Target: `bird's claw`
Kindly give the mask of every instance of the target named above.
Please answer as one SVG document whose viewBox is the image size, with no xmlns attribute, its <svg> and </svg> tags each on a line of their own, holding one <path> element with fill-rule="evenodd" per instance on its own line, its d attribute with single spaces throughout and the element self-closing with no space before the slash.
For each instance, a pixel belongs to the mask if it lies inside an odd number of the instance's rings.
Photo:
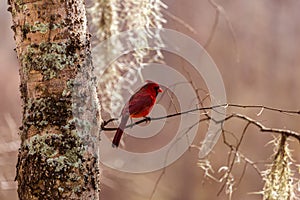
<svg viewBox="0 0 300 200">
<path fill-rule="evenodd" d="M 149 117 L 144 117 L 146 124 L 151 122 L 151 118 Z"/>
</svg>

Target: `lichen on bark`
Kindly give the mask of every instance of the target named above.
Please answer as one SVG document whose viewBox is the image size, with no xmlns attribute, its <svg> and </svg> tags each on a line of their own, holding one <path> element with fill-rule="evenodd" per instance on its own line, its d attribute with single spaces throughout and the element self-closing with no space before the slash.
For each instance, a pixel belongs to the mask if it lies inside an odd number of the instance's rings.
<svg viewBox="0 0 300 200">
<path fill-rule="evenodd" d="M 16 50 L 20 65 L 20 89 L 23 102 L 23 121 L 20 129 L 21 145 L 19 150 L 16 179 L 18 183 L 18 193 L 20 199 L 98 199 L 99 172 L 98 168 L 97 145 L 100 119 L 95 80 L 93 76 L 93 67 L 91 61 L 89 36 L 87 32 L 85 10 L 83 0 L 76 0 L 62 1 L 58 0 L 48 1 L 9 0 L 10 8 L 13 19 L 13 24 L 12 28 L 15 32 Z"/>
</svg>

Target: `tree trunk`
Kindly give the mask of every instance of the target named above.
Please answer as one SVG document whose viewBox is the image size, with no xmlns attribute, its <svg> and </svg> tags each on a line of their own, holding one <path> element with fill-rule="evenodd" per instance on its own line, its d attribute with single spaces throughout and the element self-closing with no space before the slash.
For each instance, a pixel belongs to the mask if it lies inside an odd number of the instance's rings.
<svg viewBox="0 0 300 200">
<path fill-rule="evenodd" d="M 96 92 L 95 80 L 92 75 L 93 67 L 91 61 L 89 38 L 86 21 L 85 9 L 83 0 L 68 0 L 64 1 L 58 0 L 9 0 L 13 21 L 12 29 L 15 31 L 16 50 L 20 65 L 20 77 L 21 83 L 20 87 L 23 103 L 23 121 L 20 129 L 21 143 L 18 158 L 16 179 L 18 183 L 18 194 L 20 199 L 98 199 L 99 172 L 98 167 L 97 146 L 100 118 Z"/>
</svg>

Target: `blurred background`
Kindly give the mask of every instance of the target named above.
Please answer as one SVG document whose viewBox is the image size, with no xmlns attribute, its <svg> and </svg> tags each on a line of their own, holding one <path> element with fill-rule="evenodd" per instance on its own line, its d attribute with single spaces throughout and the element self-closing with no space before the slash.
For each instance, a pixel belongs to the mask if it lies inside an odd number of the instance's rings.
<svg viewBox="0 0 300 200">
<path fill-rule="evenodd" d="M 222 75 L 226 89 L 228 102 L 248 105 L 255 104 L 285 109 L 300 110 L 300 104 L 300 66 L 300 15 L 299 11 L 300 2 L 295 0 L 279 1 L 244 1 L 230 0 L 225 2 L 217 1 L 225 10 L 226 16 L 221 14 L 212 40 L 206 49 L 217 65 Z M 0 200 L 17 199 L 16 185 L 14 181 L 17 156 L 17 150 L 19 145 L 18 128 L 21 124 L 21 117 L 22 113 L 19 86 L 18 64 L 14 50 L 13 32 L 10 28 L 11 24 L 11 18 L 6 1 L 0 1 L 1 42 L 0 49 L 0 137 Z M 190 149 L 178 160 L 166 169 L 152 199 L 189 200 L 201 200 L 224 199 L 228 198 L 224 191 L 218 196 L 217 194 L 222 185 L 207 177 L 197 165 L 198 157 L 198 149 Z M 163 12 L 168 22 L 165 27 L 177 30 L 197 40 L 200 44 L 205 45 L 210 36 L 215 19 L 216 11 L 207 0 L 190 1 L 176 0 L 165 0 L 164 3 L 168 5 L 169 9 Z M 161 171 L 144 174 L 129 174 L 116 171 L 102 166 L 103 170 L 101 190 L 102 199 L 116 200 L 122 197 L 122 199 L 141 200 L 149 198 Z M 273 145 L 265 145 L 274 138 L 269 133 L 261 133 L 255 128 L 251 127 L 245 136 L 240 150 L 254 162 L 269 161 L 273 151 Z M 258 110 L 248 110 L 232 109 L 228 111 L 239 112 L 255 118 L 267 126 L 277 128 L 286 128 L 300 132 L 299 117 L 264 111 L 263 115 L 257 117 Z M 251 193 L 261 191 L 264 184 L 260 176 L 252 167 L 248 166 L 239 184 L 232 195 L 232 199 L 256 200 L 263 197 Z M 217 170 L 226 164 L 229 150 L 220 139 L 209 158 L 218 179 L 223 175 Z M 244 125 L 238 121 L 232 121 L 226 124 L 226 128 L 234 132 L 239 136 Z M 291 142 L 290 147 L 293 151 L 293 159 L 299 163 L 300 155 L 294 152 L 299 152 L 300 148 L 298 142 Z M 242 162 L 234 168 L 234 173 L 237 183 L 243 172 L 244 165 Z M 229 19 L 235 33 L 234 38 L 225 18 Z M 192 27 L 194 31 L 189 30 L 186 26 L 179 22 L 174 16 Z M 265 163 L 257 164 L 261 170 L 265 170 Z"/>
</svg>

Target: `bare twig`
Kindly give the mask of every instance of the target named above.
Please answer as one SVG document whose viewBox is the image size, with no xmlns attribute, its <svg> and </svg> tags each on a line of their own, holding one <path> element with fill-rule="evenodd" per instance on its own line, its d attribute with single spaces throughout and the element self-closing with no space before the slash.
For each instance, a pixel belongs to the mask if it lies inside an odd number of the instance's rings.
<svg viewBox="0 0 300 200">
<path fill-rule="evenodd" d="M 172 19 L 175 21 L 176 21 L 182 25 L 186 28 L 191 32 L 195 34 L 197 34 L 197 32 L 192 26 L 188 24 L 183 20 L 176 16 L 170 12 L 166 10 L 161 10 Z"/>
<path fill-rule="evenodd" d="M 290 130 L 284 129 L 270 128 L 266 127 L 262 124 L 260 122 L 256 121 L 253 119 L 244 115 L 238 114 L 233 114 L 229 116 L 224 120 L 230 119 L 230 118 L 234 117 L 245 120 L 259 128 L 261 132 L 265 132 L 278 133 L 282 135 L 286 135 L 287 136 L 296 138 L 300 143 L 300 133 Z"/>
<path fill-rule="evenodd" d="M 219 20 L 220 13 L 218 9 L 216 9 L 216 13 L 214 23 L 210 34 L 209 37 L 204 46 L 205 49 L 207 49 L 207 48 L 211 43 L 212 39 L 213 39 L 216 32 L 216 30 Z"/>
<path fill-rule="evenodd" d="M 228 172 L 227 170 L 225 178 L 224 180 L 225 180 L 218 193 L 217 192 L 217 196 L 219 196 L 221 192 L 222 192 L 226 185 L 228 181 L 228 179 L 232 171 L 235 161 L 237 154 L 238 151 L 242 141 L 243 141 L 243 138 L 248 128 L 251 123 L 249 121 L 244 128 L 240 139 L 239 140 L 238 144 L 234 147 L 234 148 L 233 150 L 233 145 L 229 145 L 229 146 L 231 150 L 231 152 L 234 151 L 233 158 L 231 163 L 229 167 L 228 168 Z M 226 143 L 224 142 L 225 144 L 229 144 L 226 142 Z M 225 136 L 224 137 L 225 139 Z"/>
<path fill-rule="evenodd" d="M 275 108 L 257 105 L 249 105 L 229 104 L 221 104 L 223 105 L 219 105 L 207 107 L 196 108 L 185 111 L 180 112 L 159 117 L 151 117 L 142 119 L 126 126 L 126 128 L 135 126 L 142 123 L 147 122 L 150 120 L 155 121 L 163 119 L 170 118 L 178 116 L 187 114 L 198 111 L 203 111 L 212 110 L 219 107 L 230 107 L 251 108 L 264 108 L 265 110 L 276 111 L 276 112 L 294 114 L 300 115 L 300 111 L 286 110 Z M 222 123 L 232 118 L 238 118 L 248 122 L 254 125 L 259 128 L 261 132 L 269 132 L 281 134 L 285 134 L 286 136 L 293 137 L 300 141 L 300 133 L 299 133 L 295 131 L 284 129 L 270 128 L 266 127 L 261 123 L 247 116 L 241 114 L 237 114 L 235 113 L 228 116 L 224 119 L 225 120 L 219 121 L 215 120 L 209 116 L 208 117 L 206 112 L 206 115 L 207 119 L 211 119 L 212 120 L 216 123 Z M 108 124 L 117 119 L 109 119 L 108 121 L 104 121 L 101 126 L 101 130 L 106 131 L 116 131 L 117 129 L 118 128 L 114 128 L 106 127 Z"/>
<path fill-rule="evenodd" d="M 243 167 L 242 174 L 239 179 L 235 187 L 235 188 L 239 185 L 243 178 L 248 166 L 252 166 L 259 175 L 262 176 L 262 173 L 256 164 L 259 162 L 253 162 L 239 151 L 241 145 L 244 138 L 246 132 L 251 125 L 256 126 L 262 132 L 278 133 L 285 138 L 290 137 L 296 138 L 300 143 L 300 133 L 290 130 L 286 129 L 270 128 L 265 126 L 260 122 L 245 115 L 233 113 L 227 115 L 224 120 L 215 120 L 210 116 L 208 111 L 213 110 L 219 107 L 234 107 L 244 109 L 259 109 L 258 116 L 264 113 L 262 111 L 268 111 L 281 113 L 293 115 L 297 116 L 300 115 L 300 110 L 287 110 L 270 107 L 259 105 L 251 105 L 229 104 L 225 104 L 207 107 L 203 107 L 201 100 L 200 102 L 201 108 L 196 108 L 159 117 L 145 118 L 130 124 L 126 126 L 126 128 L 135 126 L 142 123 L 146 122 L 150 120 L 154 121 L 189 114 L 198 111 L 203 111 L 201 114 L 205 115 L 205 117 L 201 119 L 191 126 L 189 127 L 177 138 L 168 151 L 166 156 L 165 161 L 166 162 L 169 152 L 172 148 L 174 144 L 185 136 L 187 136 L 187 133 L 195 126 L 204 121 L 212 120 L 216 123 L 221 123 L 222 129 L 223 143 L 230 148 L 227 166 L 223 168 L 227 170 L 220 180 L 216 178 L 212 175 L 208 174 L 210 178 L 212 178 L 222 184 L 218 193 L 218 195 L 223 191 L 226 186 L 226 191 L 231 197 L 232 193 L 235 189 L 233 187 L 234 183 L 234 178 L 232 174 L 234 167 L 236 163 L 237 157 L 242 159 L 245 163 Z M 224 129 L 224 122 L 233 119 L 245 120 L 246 124 L 239 139 L 234 134 Z M 153 189 L 151 193 L 150 199 L 152 199 L 166 171 L 166 167 L 164 167 L 161 173 L 156 181 Z M 118 128 L 107 127 L 109 124 L 117 119 L 113 118 L 103 122 L 101 128 L 105 131 L 114 131 Z M 229 133 L 234 136 L 236 143 L 232 144 L 226 140 L 225 133 Z"/>
<path fill-rule="evenodd" d="M 270 107 L 262 105 L 249 105 L 233 104 L 228 104 L 228 107 L 232 107 L 245 108 L 255 108 L 259 109 L 264 110 L 274 111 L 287 114 L 293 114 L 300 115 L 300 110 L 286 110 Z M 261 110 L 260 112 L 262 112 Z"/>
<path fill-rule="evenodd" d="M 240 58 L 238 45 L 235 32 L 232 24 L 230 20 L 223 7 L 215 2 L 214 0 L 208 0 L 209 3 L 214 7 L 216 11 L 216 15 L 213 27 L 209 38 L 206 44 L 205 43 L 205 47 L 209 46 L 209 45 L 212 40 L 215 33 L 219 18 L 220 13 L 222 15 L 223 15 L 226 21 L 228 27 L 231 33 L 234 43 L 236 55 L 236 59 L 238 63 Z"/>
<path fill-rule="evenodd" d="M 167 150 L 167 154 L 164 161 L 164 166 L 166 166 L 167 159 L 170 151 L 175 144 L 185 136 L 186 136 L 189 131 L 201 122 L 206 120 L 208 119 L 205 118 L 201 119 L 186 129 L 183 134 L 174 141 L 174 143 L 172 143 L 171 147 Z M 153 189 L 149 200 L 151 200 L 152 199 L 159 184 L 165 172 L 166 168 L 167 167 L 164 167 L 162 172 L 155 183 L 155 184 Z"/>
<path fill-rule="evenodd" d="M 159 184 L 162 178 L 165 173 L 166 167 L 164 167 L 161 173 L 156 181 L 153 189 L 150 196 L 149 200 L 152 200 L 153 196 L 154 196 L 155 192 L 156 191 Z"/>
</svg>

